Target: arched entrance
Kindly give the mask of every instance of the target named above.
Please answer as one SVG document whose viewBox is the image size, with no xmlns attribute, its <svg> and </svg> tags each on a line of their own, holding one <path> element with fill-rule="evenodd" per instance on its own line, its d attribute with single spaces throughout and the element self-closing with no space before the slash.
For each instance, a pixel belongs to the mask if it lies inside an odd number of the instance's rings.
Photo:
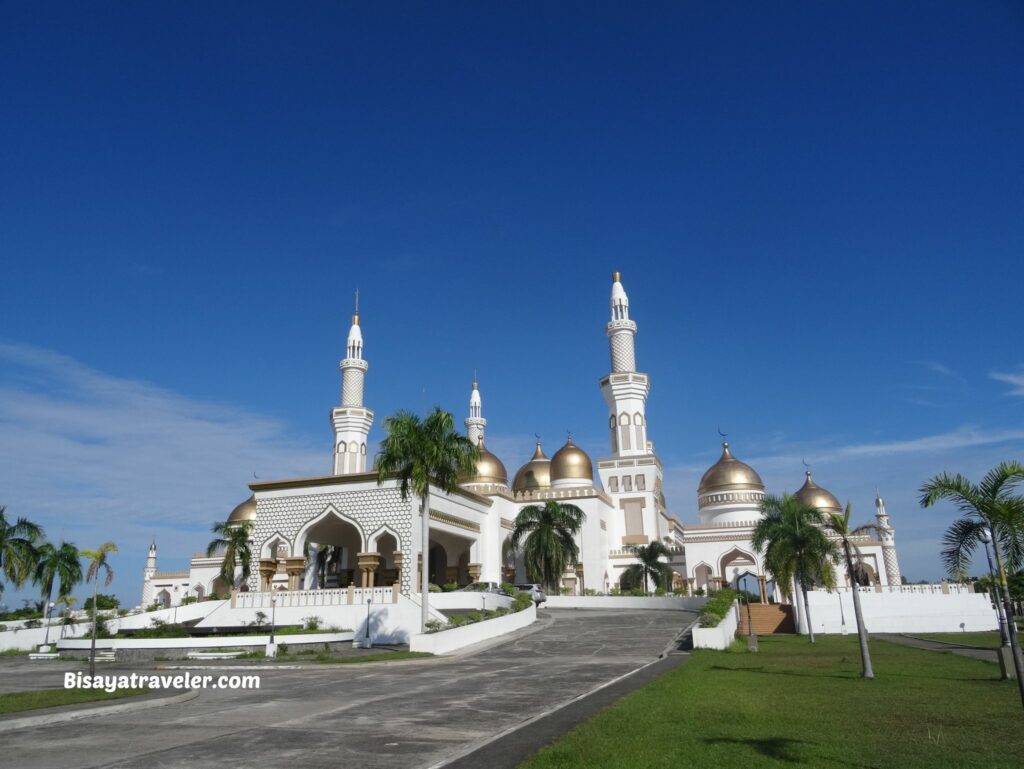
<svg viewBox="0 0 1024 769">
<path fill-rule="evenodd" d="M 292 550 L 297 554 L 306 553 L 306 557 L 312 561 L 310 572 L 312 584 L 307 584 L 308 588 L 325 588 L 346 587 L 351 584 L 360 585 L 357 555 L 363 551 L 364 535 L 356 523 L 345 517 L 332 508 L 328 508 L 323 514 L 306 525 L 297 535 Z"/>
</svg>

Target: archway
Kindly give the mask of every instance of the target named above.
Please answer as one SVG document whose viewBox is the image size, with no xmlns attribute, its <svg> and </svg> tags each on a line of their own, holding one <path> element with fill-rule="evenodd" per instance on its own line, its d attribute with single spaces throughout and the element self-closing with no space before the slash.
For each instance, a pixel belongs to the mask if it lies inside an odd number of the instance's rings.
<svg viewBox="0 0 1024 769">
<path fill-rule="evenodd" d="M 694 580 L 695 588 L 706 591 L 709 589 L 713 573 L 711 567 L 704 563 L 700 563 L 694 570 Z"/>
<path fill-rule="evenodd" d="M 397 538 L 391 532 L 385 532 L 376 539 L 372 549 L 380 554 L 380 559 L 375 584 L 383 586 L 390 586 L 399 581 L 400 575 L 395 563 L 395 554 L 398 550 Z"/>
<path fill-rule="evenodd" d="M 169 591 L 163 588 L 156 596 L 156 603 L 164 608 L 170 607 L 171 599 L 171 595 Z"/>
<path fill-rule="evenodd" d="M 354 522 L 338 513 L 332 506 L 301 529 L 292 545 L 292 553 L 302 554 L 308 551 L 307 557 L 315 560 L 315 568 L 311 569 L 313 583 L 309 588 L 336 588 L 358 583 L 358 553 L 363 551 L 364 538 L 362 530 Z"/>
</svg>

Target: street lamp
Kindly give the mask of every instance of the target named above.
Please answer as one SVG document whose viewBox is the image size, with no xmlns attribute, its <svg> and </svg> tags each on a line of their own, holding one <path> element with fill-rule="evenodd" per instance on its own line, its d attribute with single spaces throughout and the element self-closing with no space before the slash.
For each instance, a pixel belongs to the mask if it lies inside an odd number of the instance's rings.
<svg viewBox="0 0 1024 769">
<path fill-rule="evenodd" d="M 49 652 L 48 640 L 50 625 L 51 612 L 55 605 L 53 602 L 49 602 L 46 606 L 46 614 L 45 618 L 46 622 L 46 629 L 44 643 L 45 651 Z"/>
<path fill-rule="evenodd" d="M 272 612 L 272 617 L 271 630 L 269 640 L 270 645 L 275 643 L 274 636 L 276 621 L 276 605 L 278 596 L 275 594 L 271 594 Z"/>
<path fill-rule="evenodd" d="M 366 627 L 365 644 L 365 648 L 370 648 L 371 645 L 370 640 L 370 613 L 371 609 L 372 597 L 367 598 L 367 614 Z"/>
<path fill-rule="evenodd" d="M 1006 617 L 1000 593 L 1000 587 L 994 569 L 989 545 L 993 543 L 992 533 L 989 528 L 985 527 L 980 530 L 979 536 L 983 544 L 989 568 L 989 575 L 992 583 L 993 595 L 997 613 L 997 619 L 1001 638 L 1000 663 L 1004 679 L 1008 677 L 1008 668 L 1006 660 L 1009 655 L 1010 640 Z"/>
<path fill-rule="evenodd" d="M 737 591 L 740 592 L 742 598 L 745 602 L 748 622 L 747 643 L 748 652 L 754 653 L 758 652 L 758 640 L 753 628 L 752 615 L 749 598 L 744 591 L 740 591 L 740 578 L 738 568 L 734 568 L 734 575 L 736 582 Z"/>
</svg>

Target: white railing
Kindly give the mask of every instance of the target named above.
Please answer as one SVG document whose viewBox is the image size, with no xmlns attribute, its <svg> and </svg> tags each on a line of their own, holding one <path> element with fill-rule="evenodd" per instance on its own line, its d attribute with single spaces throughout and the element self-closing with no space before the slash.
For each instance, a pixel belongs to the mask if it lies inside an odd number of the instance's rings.
<svg viewBox="0 0 1024 769">
<path fill-rule="evenodd" d="M 913 594 L 967 594 L 973 592 L 968 585 L 956 583 L 941 583 L 937 584 L 915 584 L 880 586 L 869 585 L 859 587 L 860 592 L 871 592 Z M 834 588 L 830 591 L 823 588 L 815 588 L 819 592 L 851 592 L 851 587 L 845 586 Z"/>
<path fill-rule="evenodd" d="M 384 603 L 392 603 L 394 599 L 393 587 L 375 587 L 373 588 L 348 588 L 315 590 L 260 592 L 240 592 L 235 595 L 234 608 L 249 609 L 269 609 L 273 606 L 271 598 L 277 596 L 276 608 L 301 607 L 334 606 L 364 604 L 369 601 L 375 604 Z"/>
</svg>

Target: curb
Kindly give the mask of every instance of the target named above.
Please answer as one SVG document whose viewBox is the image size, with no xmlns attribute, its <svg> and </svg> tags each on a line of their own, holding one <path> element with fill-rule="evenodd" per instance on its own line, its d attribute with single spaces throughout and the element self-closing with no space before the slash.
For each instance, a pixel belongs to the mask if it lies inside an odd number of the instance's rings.
<svg viewBox="0 0 1024 769">
<path fill-rule="evenodd" d="M 19 717 L 0 721 L 0 733 L 4 732 L 50 725 L 72 721 L 90 717 L 135 711 L 140 711 L 193 700 L 199 696 L 200 689 L 192 689 L 181 694 L 155 698 L 138 702 L 127 702 L 63 712 Z"/>
</svg>

